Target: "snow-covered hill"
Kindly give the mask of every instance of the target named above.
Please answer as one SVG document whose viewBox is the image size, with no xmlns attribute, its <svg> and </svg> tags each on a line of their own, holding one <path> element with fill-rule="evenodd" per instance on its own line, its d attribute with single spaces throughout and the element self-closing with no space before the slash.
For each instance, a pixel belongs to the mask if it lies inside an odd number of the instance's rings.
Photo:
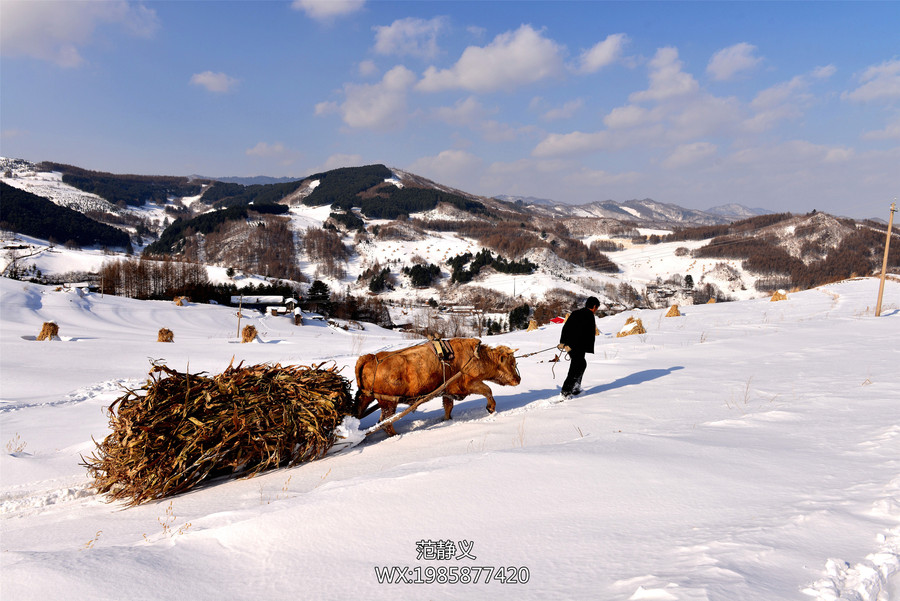
<svg viewBox="0 0 900 601">
<path fill-rule="evenodd" d="M 48 199 L 58 205 L 84 213 L 91 211 L 114 214 L 119 214 L 121 209 L 99 196 L 84 192 L 62 182 L 62 174 L 58 172 L 37 171 L 32 163 L 18 159 L 11 159 L 0 157 L 0 180 L 10 185 Z"/>
<path fill-rule="evenodd" d="M 109 431 L 104 409 L 127 388 L 142 384 L 153 360 L 182 371 L 218 373 L 232 362 L 306 364 L 334 361 L 349 378 L 358 355 L 416 342 L 374 326 L 347 331 L 315 321 L 299 328 L 283 317 L 253 317 L 261 342 L 238 344 L 234 311 L 227 307 L 102 297 L 0 278 L 0 513 L 2 596 L 17 599 L 323 599 L 545 599 L 775 601 L 850 599 L 888 601 L 900 593 L 900 406 L 897 402 L 900 324 L 900 282 L 887 282 L 882 317 L 872 315 L 879 283 L 873 279 L 855 280 L 790 295 L 787 301 L 752 300 L 682 308 L 682 317 L 664 317 L 665 310 L 629 312 L 596 321 L 601 334 L 589 363 L 583 395 L 563 403 L 552 403 L 569 363 L 551 363 L 560 325 L 484 339 L 520 350 L 521 386 L 493 386 L 498 412 L 487 416 L 480 396 L 458 401 L 452 422 L 443 422 L 440 400 L 430 401 L 398 424 L 399 437 L 371 436 L 359 446 L 295 468 L 272 471 L 249 480 L 223 481 L 174 498 L 127 509 L 94 495 L 81 461 Z M 615 338 L 628 316 L 640 317 L 647 334 Z M 36 342 L 42 322 L 59 324 L 60 341 Z M 155 342 L 160 326 L 173 330 L 174 344 Z"/>
</svg>

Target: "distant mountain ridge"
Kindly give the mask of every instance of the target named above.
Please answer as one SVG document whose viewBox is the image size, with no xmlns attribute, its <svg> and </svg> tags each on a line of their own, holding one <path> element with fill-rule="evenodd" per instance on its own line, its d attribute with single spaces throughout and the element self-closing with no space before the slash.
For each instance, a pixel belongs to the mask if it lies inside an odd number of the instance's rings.
<svg viewBox="0 0 900 601">
<path fill-rule="evenodd" d="M 305 177 L 279 177 L 261 176 L 239 177 L 235 176 L 223 177 L 212 177 L 196 175 L 191 175 L 188 179 L 211 180 L 227 183 L 232 183 L 245 186 L 258 185 L 265 185 L 289 183 L 303 180 Z"/>
<path fill-rule="evenodd" d="M 717 225 L 751 217 L 773 213 L 767 209 L 749 208 L 739 204 L 726 204 L 703 211 L 694 209 L 687 209 L 674 204 L 658 202 L 648 198 L 640 200 L 636 199 L 622 202 L 610 200 L 574 205 L 556 202 L 548 199 L 506 195 L 494 196 L 494 198 L 525 207 L 532 207 L 551 216 L 568 217 L 592 217 L 614 219 L 645 226 L 700 225 Z"/>
<path fill-rule="evenodd" d="M 772 214 L 773 211 L 761 208 L 749 208 L 743 205 L 734 203 L 722 205 L 706 209 L 706 212 L 715 215 L 719 215 L 727 218 L 740 219 L 744 219 L 761 215 Z"/>
</svg>

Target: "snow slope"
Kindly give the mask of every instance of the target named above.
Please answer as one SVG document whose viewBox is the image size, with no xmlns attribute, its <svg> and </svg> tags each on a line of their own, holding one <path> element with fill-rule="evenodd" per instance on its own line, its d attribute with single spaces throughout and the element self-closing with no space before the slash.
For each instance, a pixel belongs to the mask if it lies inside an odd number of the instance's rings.
<svg viewBox="0 0 900 601">
<path fill-rule="evenodd" d="M 347 332 L 318 323 L 296 328 L 285 318 L 253 318 L 264 342 L 237 345 L 234 309 L 85 295 L 0 278 L 0 442 L 0 562 L 3 597 L 13 599 L 545 599 L 766 601 L 900 598 L 900 350 L 900 284 L 888 282 L 882 317 L 873 317 L 877 280 L 856 280 L 791 295 L 788 301 L 749 300 L 725 304 L 682 307 L 683 317 L 664 318 L 664 311 L 640 311 L 647 335 L 614 338 L 630 312 L 598 320 L 601 337 L 589 362 L 584 394 L 566 403 L 552 403 L 568 363 L 550 364 L 551 351 L 519 359 L 523 382 L 516 388 L 493 386 L 498 411 L 489 417 L 479 396 L 457 402 L 453 421 L 444 423 L 439 399 L 399 422 L 395 439 L 375 434 L 360 445 L 295 468 L 272 471 L 252 479 L 220 482 L 174 498 L 127 509 L 94 495 L 79 459 L 109 432 L 104 410 L 127 387 L 142 383 L 154 358 L 180 370 L 220 372 L 232 361 L 308 364 L 331 360 L 350 371 L 359 354 L 414 342 L 369 325 L 364 332 Z M 560 326 L 484 339 L 532 353 L 556 345 Z M 35 342 L 41 323 L 53 319 L 59 324 L 61 341 Z M 155 343 L 160 326 L 174 331 L 174 344 Z"/>
</svg>

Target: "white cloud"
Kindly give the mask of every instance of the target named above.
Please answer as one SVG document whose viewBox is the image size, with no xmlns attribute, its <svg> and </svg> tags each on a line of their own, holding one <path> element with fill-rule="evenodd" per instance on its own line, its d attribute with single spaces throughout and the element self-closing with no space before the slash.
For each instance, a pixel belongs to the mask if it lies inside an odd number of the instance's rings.
<svg viewBox="0 0 900 601">
<path fill-rule="evenodd" d="M 416 79 L 415 74 L 405 67 L 398 65 L 386 73 L 380 82 L 373 84 L 344 84 L 345 101 L 337 107 L 345 123 L 350 127 L 383 130 L 391 129 L 403 125 L 406 117 L 408 91 Z M 316 107 L 316 115 L 326 114 L 335 107 L 331 103 L 319 103 Z"/>
<path fill-rule="evenodd" d="M 434 114 L 440 120 L 451 125 L 466 126 L 472 126 L 484 119 L 490 114 L 497 111 L 488 111 L 473 95 L 456 102 L 453 107 L 439 107 L 435 109 Z"/>
<path fill-rule="evenodd" d="M 714 80 L 725 81 L 733 79 L 736 75 L 753 69 L 762 62 L 762 58 L 754 55 L 758 47 L 742 42 L 716 52 L 710 60 L 707 67 L 707 72 Z"/>
<path fill-rule="evenodd" d="M 604 170 L 585 168 L 575 172 L 572 176 L 573 183 L 577 183 L 580 187 L 592 188 L 627 185 L 630 188 L 634 184 L 640 181 L 643 176 L 639 173 L 634 171 L 630 171 L 619 173 L 611 173 Z"/>
<path fill-rule="evenodd" d="M 327 171 L 340 168 L 359 166 L 364 163 L 362 156 L 357 154 L 342 154 L 338 153 L 328 157 L 323 165 L 315 171 Z"/>
<path fill-rule="evenodd" d="M 855 151 L 852 148 L 836 147 L 828 150 L 822 161 L 826 163 L 842 163 L 848 161 L 855 155 Z"/>
<path fill-rule="evenodd" d="M 533 126 L 517 127 L 494 120 L 489 120 L 488 116 L 497 113 L 498 109 L 487 109 L 473 95 L 456 102 L 452 107 L 438 107 L 431 112 L 434 118 L 449 125 L 468 128 L 479 133 L 484 140 L 492 142 L 512 141 L 535 130 Z"/>
<path fill-rule="evenodd" d="M 12 129 L 6 129 L 1 131 L 0 132 L 0 139 L 8 140 L 12 140 L 18 138 L 28 135 L 28 130 Z"/>
<path fill-rule="evenodd" d="M 259 142 L 255 147 L 245 150 L 245 154 L 249 156 L 256 156 L 265 158 L 269 158 L 281 156 L 285 153 L 286 149 L 282 143 L 278 142 L 271 145 L 265 142 Z"/>
<path fill-rule="evenodd" d="M 861 137 L 868 140 L 888 140 L 895 139 L 900 140 L 900 118 L 896 118 L 893 122 L 888 123 L 885 129 L 872 131 L 864 133 Z"/>
<path fill-rule="evenodd" d="M 284 166 L 292 164 L 301 156 L 299 152 L 290 149 L 280 142 L 276 142 L 272 144 L 264 142 L 259 142 L 253 147 L 246 150 L 245 153 L 248 156 L 277 161 L 280 165 Z"/>
<path fill-rule="evenodd" d="M 528 25 L 522 25 L 518 30 L 498 35 L 489 45 L 483 47 L 469 46 L 452 68 L 440 70 L 432 65 L 427 69 L 417 87 L 420 91 L 432 92 L 453 89 L 463 89 L 476 92 L 509 91 L 521 86 L 559 75 L 563 72 L 562 48 L 553 41 L 545 37 Z"/>
<path fill-rule="evenodd" d="M 428 20 L 411 17 L 394 21 L 390 26 L 374 26 L 376 33 L 375 53 L 386 55 L 407 55 L 428 58 L 432 58 L 438 54 L 437 37 L 446 26 L 446 18 L 438 17 Z"/>
<path fill-rule="evenodd" d="M 634 186 L 641 181 L 641 175 L 633 170 L 617 173 L 601 169 L 582 166 L 579 161 L 573 161 L 557 159 L 549 160 L 539 160 L 531 158 L 505 162 L 494 162 L 478 177 L 485 194 L 493 194 L 500 193 L 527 196 L 538 196 L 569 202 L 580 203 L 606 199 L 618 195 L 629 195 L 634 193 Z"/>
<path fill-rule="evenodd" d="M 374 61 L 370 60 L 364 60 L 359 63 L 358 67 L 358 71 L 361 76 L 365 77 L 369 77 L 377 73 L 378 69 Z"/>
<path fill-rule="evenodd" d="M 695 93 L 699 88 L 698 84 L 691 74 L 682 71 L 682 63 L 678 58 L 678 50 L 672 47 L 659 48 L 656 54 L 650 62 L 650 86 L 647 90 L 633 93 L 628 97 L 631 102 L 654 101 L 661 101 L 684 95 Z"/>
<path fill-rule="evenodd" d="M 505 142 L 518 140 L 521 136 L 533 133 L 537 129 L 532 126 L 524 126 L 518 127 L 505 123 L 494 120 L 489 120 L 479 124 L 476 129 L 480 132 L 483 139 L 489 142 Z"/>
<path fill-rule="evenodd" d="M 715 155 L 717 148 L 715 144 L 704 142 L 695 142 L 695 143 L 679 145 L 673 151 L 662 163 L 663 167 L 670 169 L 677 169 L 691 165 Z"/>
<path fill-rule="evenodd" d="M 615 62 L 621 57 L 624 47 L 628 41 L 627 35 L 621 33 L 619 34 L 611 34 L 604 40 L 598 43 L 590 49 L 582 53 L 580 57 L 578 70 L 583 73 L 593 73 Z"/>
<path fill-rule="evenodd" d="M 730 159 L 733 163 L 741 165 L 753 165 L 759 168 L 770 168 L 776 165 L 780 166 L 776 171 L 796 170 L 797 165 L 806 165 L 810 166 L 825 163 L 827 159 L 836 157 L 846 150 L 841 147 L 816 144 L 803 140 L 791 140 L 772 146 L 751 147 L 739 150 L 732 154 Z"/>
<path fill-rule="evenodd" d="M 837 69 L 834 65 L 827 65 L 825 66 L 816 67 L 811 73 L 811 76 L 817 79 L 827 79 L 834 75 Z"/>
<path fill-rule="evenodd" d="M 753 115 L 744 122 L 743 127 L 746 131 L 757 133 L 771 129 L 781 121 L 800 118 L 815 99 L 814 95 L 809 90 L 814 80 L 823 80 L 831 76 L 835 71 L 834 66 L 818 67 L 808 74 L 795 76 L 791 80 L 777 84 L 759 92 L 749 104 L 750 109 L 754 111 Z"/>
<path fill-rule="evenodd" d="M 552 121 L 572 118 L 584 105 L 584 100 L 580 98 L 567 102 L 561 107 L 554 108 L 547 111 L 542 115 L 542 119 L 548 121 Z"/>
<path fill-rule="evenodd" d="M 331 101 L 324 101 L 316 104 L 315 107 L 314 114 L 317 116 L 323 116 L 340 113 L 340 106 L 337 102 Z"/>
<path fill-rule="evenodd" d="M 78 67 L 85 62 L 80 50 L 92 42 L 97 28 L 104 24 L 113 24 L 121 26 L 134 36 L 149 38 L 160 28 L 156 12 L 141 5 L 118 0 L 102 2 L 3 2 L 0 24 L 0 54 L 11 56 L 26 56 L 52 62 L 62 67 Z"/>
<path fill-rule="evenodd" d="M 222 72 L 215 73 L 211 71 L 205 71 L 205 72 L 194 74 L 189 81 L 193 85 L 197 85 L 203 87 L 211 92 L 218 93 L 224 93 L 229 92 L 236 88 L 240 81 Z"/>
<path fill-rule="evenodd" d="M 311 18 L 321 21 L 329 21 L 335 18 L 354 13 L 362 9 L 365 4 L 365 0 L 294 0 L 292 3 L 292 8 L 305 13 Z"/>
<path fill-rule="evenodd" d="M 648 143 L 663 144 L 682 143 L 689 140 L 736 131 L 743 118 L 743 111 L 738 99 L 731 97 L 719 97 L 708 94 L 699 94 L 687 102 L 670 102 L 660 104 L 649 110 L 637 105 L 628 105 L 614 109 L 602 119 L 610 134 L 614 134 L 618 146 L 622 147 Z"/>
<path fill-rule="evenodd" d="M 610 145 L 611 135 L 605 131 L 590 133 L 577 131 L 566 134 L 551 134 L 545 137 L 532 151 L 531 155 L 537 158 L 583 154 L 596 151 Z"/>
<path fill-rule="evenodd" d="M 900 99 L 900 59 L 894 59 L 868 68 L 858 77 L 863 84 L 851 92 L 844 92 L 842 98 L 857 102 L 886 101 L 890 102 Z"/>
<path fill-rule="evenodd" d="M 749 105 L 756 109 L 769 109 L 797 99 L 807 98 L 808 94 L 806 92 L 809 86 L 805 76 L 796 76 L 789 81 L 780 83 L 763 90 L 756 95 Z"/>
<path fill-rule="evenodd" d="M 667 119 L 669 126 L 667 133 L 668 140 L 678 142 L 734 132 L 740 127 L 744 114 L 738 99 L 731 97 L 719 97 L 707 94 L 702 94 L 683 107 L 671 112 Z"/>
<path fill-rule="evenodd" d="M 477 179 L 477 174 L 483 170 L 483 164 L 480 158 L 463 150 L 450 149 L 440 152 L 437 156 L 423 157 L 413 162 L 409 167 L 410 171 L 440 182 L 445 182 L 449 185 L 462 186 Z"/>
<path fill-rule="evenodd" d="M 610 129 L 620 129 L 636 127 L 645 124 L 649 121 L 659 121 L 658 111 L 650 111 L 642 107 L 635 105 L 628 105 L 613 109 L 603 120 L 605 125 Z"/>
</svg>

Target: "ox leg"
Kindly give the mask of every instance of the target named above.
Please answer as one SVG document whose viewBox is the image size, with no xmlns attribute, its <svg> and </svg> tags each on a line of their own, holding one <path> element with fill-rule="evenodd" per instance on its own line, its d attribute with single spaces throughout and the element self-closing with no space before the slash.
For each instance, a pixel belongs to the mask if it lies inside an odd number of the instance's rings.
<svg viewBox="0 0 900 601">
<path fill-rule="evenodd" d="M 443 404 L 445 415 L 444 419 L 448 420 L 452 419 L 451 413 L 454 406 L 454 400 L 452 397 L 444 396 L 443 399 Z"/>
<path fill-rule="evenodd" d="M 479 394 L 485 397 L 487 401 L 486 410 L 490 413 L 495 413 L 496 404 L 490 388 L 484 382 L 474 382 L 469 387 L 470 393 Z"/>
<path fill-rule="evenodd" d="M 380 421 L 383 421 L 391 417 L 395 414 L 397 408 L 396 404 L 385 404 L 381 406 L 381 414 Z M 392 424 L 387 424 L 382 428 L 388 436 L 395 436 L 397 433 Z"/>
</svg>

